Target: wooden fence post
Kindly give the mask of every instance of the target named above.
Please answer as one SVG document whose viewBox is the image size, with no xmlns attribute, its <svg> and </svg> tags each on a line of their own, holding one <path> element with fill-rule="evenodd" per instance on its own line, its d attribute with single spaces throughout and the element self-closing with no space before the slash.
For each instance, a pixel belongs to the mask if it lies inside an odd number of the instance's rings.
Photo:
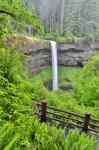
<svg viewBox="0 0 99 150">
<path fill-rule="evenodd" d="M 42 102 L 41 105 L 41 115 L 40 122 L 46 122 L 46 114 L 47 106 L 47 102 Z"/>
<path fill-rule="evenodd" d="M 88 127 L 90 119 L 91 114 L 90 113 L 86 113 L 85 116 L 84 121 L 83 132 L 88 133 Z"/>
</svg>

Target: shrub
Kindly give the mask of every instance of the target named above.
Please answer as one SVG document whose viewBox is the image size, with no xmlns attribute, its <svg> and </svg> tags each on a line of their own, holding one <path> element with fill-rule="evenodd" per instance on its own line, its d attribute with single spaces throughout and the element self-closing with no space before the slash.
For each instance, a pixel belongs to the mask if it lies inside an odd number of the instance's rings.
<svg viewBox="0 0 99 150">
<path fill-rule="evenodd" d="M 79 78 L 76 86 L 75 87 L 75 92 L 74 96 L 75 96 L 78 101 L 79 99 L 79 103 L 83 103 L 84 105 L 91 106 L 99 106 L 99 54 L 98 54 L 93 57 L 92 58 L 82 71 Z"/>
<path fill-rule="evenodd" d="M 9 80 L 9 82 L 16 82 L 21 78 L 19 77 L 21 72 L 22 67 L 21 58 L 20 60 L 20 55 L 17 54 L 15 50 L 7 50 L 3 48 L 1 48 L 0 51 L 0 71 L 1 75 L 5 77 L 5 78 Z"/>
</svg>

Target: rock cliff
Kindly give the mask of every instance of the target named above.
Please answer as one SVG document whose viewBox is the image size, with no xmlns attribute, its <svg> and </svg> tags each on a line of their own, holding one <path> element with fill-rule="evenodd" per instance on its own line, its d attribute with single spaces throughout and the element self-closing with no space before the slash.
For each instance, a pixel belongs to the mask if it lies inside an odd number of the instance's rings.
<svg viewBox="0 0 99 150">
<path fill-rule="evenodd" d="M 17 49 L 19 53 L 26 55 L 28 66 L 29 69 L 31 73 L 35 73 L 39 72 L 45 67 L 51 65 L 51 48 L 50 43 L 49 41 L 37 39 L 29 37 L 22 36 L 20 37 L 15 37 L 11 39 L 9 38 L 5 40 L 6 45 Z M 93 50 L 98 49 L 99 49 L 99 44 L 97 43 L 89 43 L 91 44 L 84 42 L 67 42 L 63 44 L 58 44 L 58 65 L 63 66 L 78 66 L 83 67 L 83 66 L 90 58 L 93 54 Z"/>
<path fill-rule="evenodd" d="M 58 54 L 58 61 L 59 65 L 68 66 L 76 66 L 83 67 L 83 66 L 89 59 L 92 55 L 93 53 L 93 48 L 95 48 L 94 45 L 92 49 L 91 45 L 83 42 L 67 42 L 63 44 L 59 44 L 58 47 L 59 47 Z"/>
</svg>

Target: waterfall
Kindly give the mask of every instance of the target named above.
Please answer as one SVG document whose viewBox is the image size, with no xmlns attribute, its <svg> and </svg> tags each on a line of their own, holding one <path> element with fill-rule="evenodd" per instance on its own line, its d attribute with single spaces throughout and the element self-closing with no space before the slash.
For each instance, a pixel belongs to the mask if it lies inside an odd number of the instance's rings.
<svg viewBox="0 0 99 150">
<path fill-rule="evenodd" d="M 52 63 L 52 74 L 53 84 L 52 82 L 53 87 L 53 91 L 59 90 L 58 89 L 58 70 L 57 57 L 57 45 L 55 41 L 50 41 L 51 45 L 51 49 Z"/>
</svg>

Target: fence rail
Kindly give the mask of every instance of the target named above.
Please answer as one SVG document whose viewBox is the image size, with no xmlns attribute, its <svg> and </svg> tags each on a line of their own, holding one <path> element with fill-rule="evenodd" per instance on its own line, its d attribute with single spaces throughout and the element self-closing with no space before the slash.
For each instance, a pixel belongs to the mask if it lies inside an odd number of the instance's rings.
<svg viewBox="0 0 99 150">
<path fill-rule="evenodd" d="M 99 119 L 97 119 L 91 118 L 91 114 L 90 113 L 86 113 L 84 116 L 82 115 L 67 111 L 61 110 L 60 109 L 49 106 L 48 106 L 47 102 L 40 102 L 42 103 L 37 103 L 37 110 L 36 114 L 40 120 L 40 122 L 45 122 L 49 121 L 50 122 L 54 122 L 52 121 L 58 122 L 63 126 L 69 125 L 70 128 L 75 127 L 79 128 L 83 131 L 81 132 L 85 132 L 88 133 L 90 131 L 96 133 L 98 133 L 99 135 Z"/>
</svg>

